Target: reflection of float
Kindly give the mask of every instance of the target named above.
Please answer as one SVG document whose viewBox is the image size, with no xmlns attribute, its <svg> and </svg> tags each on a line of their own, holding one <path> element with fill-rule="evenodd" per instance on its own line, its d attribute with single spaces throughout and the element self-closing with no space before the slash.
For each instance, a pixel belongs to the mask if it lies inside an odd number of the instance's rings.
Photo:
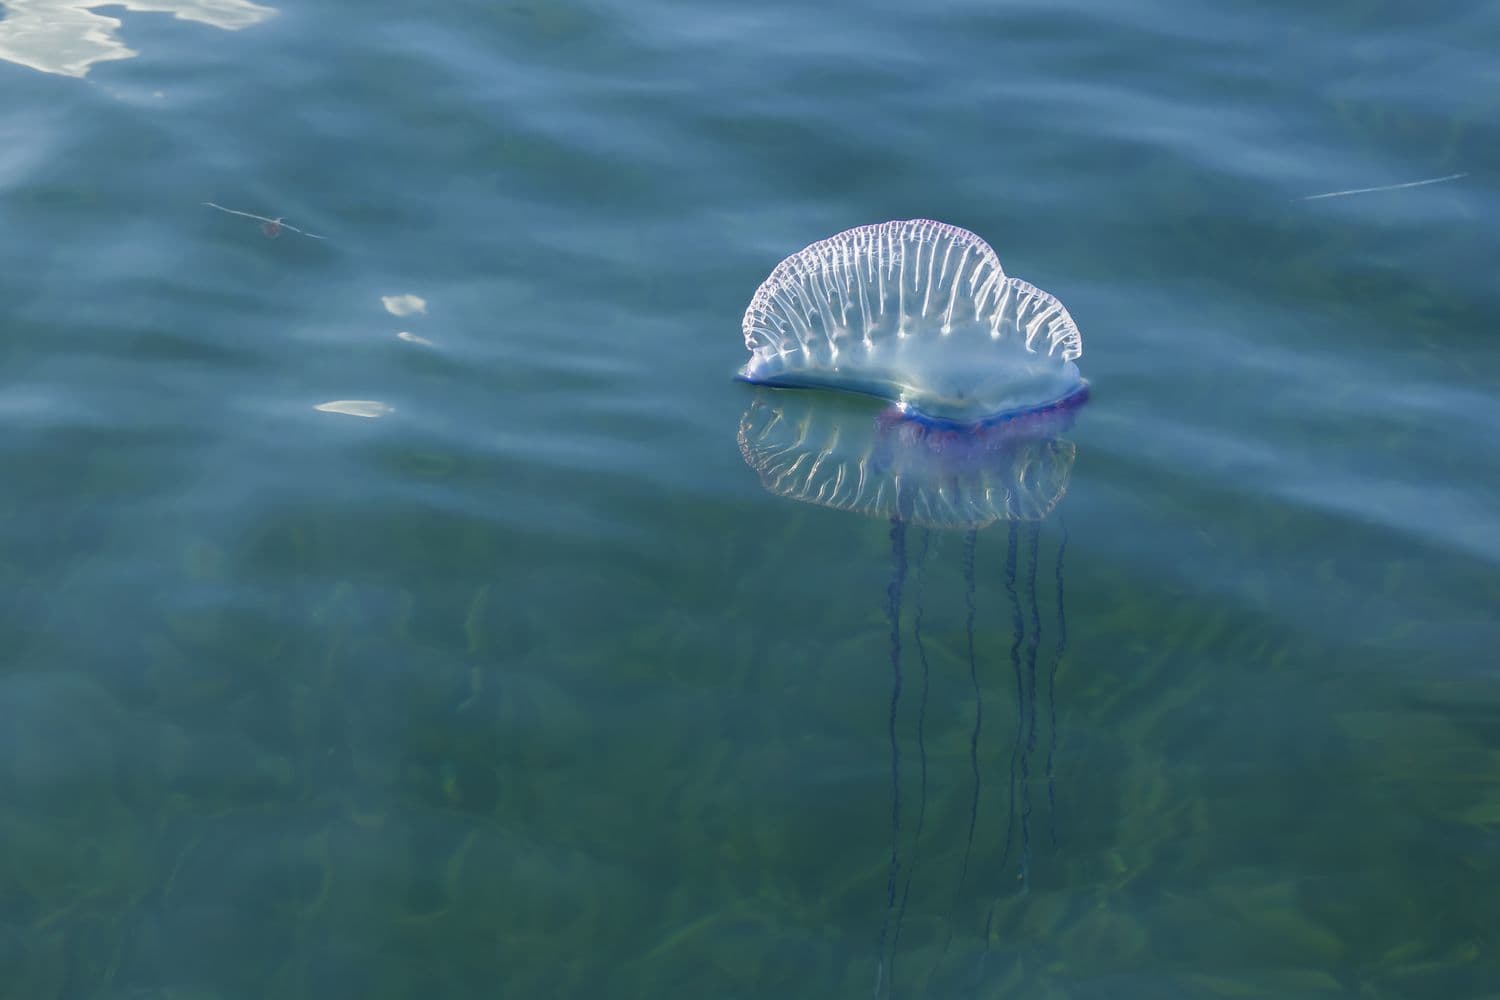
<svg viewBox="0 0 1500 1000">
<path fill-rule="evenodd" d="M 81 77 L 97 62 L 134 57 L 137 53 L 120 41 L 116 34 L 121 25 L 120 19 L 96 12 L 91 8 L 118 7 L 131 11 L 169 13 L 180 19 L 202 23 L 225 30 L 238 30 L 260 22 L 276 13 L 276 9 L 244 0 L 3 0 L 0 4 L 4 17 L 0 21 L 0 58 L 44 72 Z"/>
<path fill-rule="evenodd" d="M 850 230 L 786 258 L 760 287 L 744 317 L 744 334 L 751 356 L 738 377 L 776 390 L 759 392 L 741 418 L 738 439 L 743 457 L 769 492 L 796 500 L 888 520 L 892 570 L 886 592 L 891 688 L 887 728 L 890 750 L 890 850 L 875 973 L 875 995 L 893 994 L 897 980 L 928 993 L 985 993 L 984 960 L 1001 930 L 995 916 L 1002 896 L 1031 887 L 1033 755 L 1039 754 L 1040 701 L 1046 706 L 1045 796 L 1051 816 L 1057 739 L 1054 687 L 1067 644 L 1062 570 L 1066 531 L 1044 561 L 1040 525 L 1057 508 L 1069 485 L 1077 448 L 1063 438 L 1089 393 L 1074 361 L 1082 352 L 1081 337 L 1061 303 L 1033 286 L 1005 276 L 992 250 L 974 233 L 920 219 Z M 973 725 L 940 736 L 945 745 L 967 742 L 968 767 L 943 776 L 966 785 L 966 831 L 961 843 L 934 844 L 927 835 L 929 694 L 945 659 L 966 671 Z M 945 619 L 929 594 L 928 558 L 946 530 L 962 532 L 962 602 Z M 985 792 L 997 766 L 1009 773 L 1003 834 L 980 835 Z M 980 577 L 978 532 L 1002 520 L 1008 527 L 1003 567 Z M 986 701 L 1014 690 L 1014 735 L 986 744 Z M 1004 610 L 999 629 L 984 628 L 981 579 L 1004 586 Z M 999 631 L 1008 632 L 1009 677 L 982 668 Z M 891 404 L 877 416 L 836 394 L 788 390 L 833 389 L 882 397 Z M 1043 603 L 1053 604 L 1048 653 L 1042 651 Z M 910 931 L 919 914 L 936 921 L 940 930 L 922 935 Z M 962 621 L 962 641 L 943 643 L 932 638 Z M 916 743 L 918 769 L 903 765 L 903 743 Z M 1038 596 L 1044 562 L 1043 588 L 1055 589 L 1055 604 Z M 941 858 L 952 863 L 952 876 L 936 875 Z M 918 780 L 915 805 L 902 793 Z M 915 713 L 914 733 L 900 724 Z M 921 676 L 907 679 L 914 658 Z M 913 896 L 913 874 L 925 872 Z"/>
<path fill-rule="evenodd" d="M 844 401 L 800 393 L 780 393 L 753 401 L 742 417 L 738 437 L 742 455 L 768 491 L 793 499 L 927 527 L 978 529 L 999 520 L 1034 521 L 1045 518 L 1065 494 L 1076 452 L 1074 443 L 1061 439 L 1086 397 L 1080 394 L 1061 405 L 970 428 L 939 427 L 908 418 L 891 406 L 873 418 L 857 416 Z"/>
</svg>

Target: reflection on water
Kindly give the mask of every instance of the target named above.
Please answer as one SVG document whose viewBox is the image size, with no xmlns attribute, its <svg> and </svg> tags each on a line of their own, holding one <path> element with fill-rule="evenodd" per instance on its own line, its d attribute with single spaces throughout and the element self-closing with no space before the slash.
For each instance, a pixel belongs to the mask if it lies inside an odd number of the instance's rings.
<svg viewBox="0 0 1500 1000">
<path fill-rule="evenodd" d="M 427 300 L 412 294 L 381 296 L 382 306 L 392 315 L 400 317 L 426 313 Z"/>
<path fill-rule="evenodd" d="M 1046 517 L 1066 492 L 1076 453 L 1075 445 L 1058 437 L 1072 424 L 1077 403 L 1019 416 L 1000 423 L 963 430 L 933 427 L 905 418 L 893 407 L 871 420 L 842 406 L 843 402 L 808 393 L 791 392 L 753 401 L 742 416 L 738 438 L 743 457 L 769 492 L 807 502 L 928 527 L 977 529 L 999 520 L 1039 520 Z"/>
<path fill-rule="evenodd" d="M 322 412 L 334 413 L 372 419 L 381 417 L 394 412 L 394 408 L 384 402 L 373 400 L 335 400 L 316 405 L 315 409 Z"/>
<path fill-rule="evenodd" d="M 140 12 L 169 13 L 180 19 L 198 22 L 226 30 L 237 30 L 261 22 L 276 13 L 276 9 L 244 0 L 54 0 L 3 0 L 0 4 L 0 58 L 44 72 L 83 77 L 96 62 L 134 57 L 137 53 L 117 38 L 120 19 L 95 12 L 93 8 L 118 7 Z"/>
</svg>

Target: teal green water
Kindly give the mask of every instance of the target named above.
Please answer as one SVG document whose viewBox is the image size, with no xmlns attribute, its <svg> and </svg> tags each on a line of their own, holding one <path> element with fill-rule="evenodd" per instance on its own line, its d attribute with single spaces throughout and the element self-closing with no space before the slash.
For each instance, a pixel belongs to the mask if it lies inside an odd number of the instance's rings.
<svg viewBox="0 0 1500 1000">
<path fill-rule="evenodd" d="M 754 997 L 1500 997 L 1500 628 L 1500 343 L 1496 342 L 1500 11 L 1481 2 L 904 4 L 597 2 L 286 4 L 271 17 L 231 2 L 193 20 L 104 6 L 133 56 L 81 41 L 59 5 L 9 0 L 0 34 L 0 998 Z M 851 225 L 913 217 L 941 218 L 987 238 L 1009 270 L 1060 297 L 1082 329 L 1093 399 L 1067 435 L 1066 493 L 1047 516 L 966 533 L 891 523 L 765 489 L 736 441 L 746 410 L 788 398 L 734 382 L 745 303 L 781 257 Z M 873 407 L 819 399 L 834 425 L 867 428 Z M 314 408 L 338 400 L 379 401 L 375 419 Z M 204 202 L 285 221 L 322 241 L 202 206 Z M 1422 187 L 1303 199 L 1457 174 Z"/>
</svg>

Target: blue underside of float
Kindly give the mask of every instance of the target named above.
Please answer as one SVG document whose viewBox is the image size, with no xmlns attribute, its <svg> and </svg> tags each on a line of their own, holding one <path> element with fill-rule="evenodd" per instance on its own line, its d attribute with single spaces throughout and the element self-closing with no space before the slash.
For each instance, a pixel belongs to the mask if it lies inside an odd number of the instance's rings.
<svg viewBox="0 0 1500 1000">
<path fill-rule="evenodd" d="M 962 430 L 992 426 L 1023 417 L 1074 408 L 1086 402 L 1090 393 L 1089 383 L 1084 379 L 1071 391 L 1059 397 L 1039 403 L 983 415 L 974 420 L 959 420 L 928 415 L 911 402 L 894 398 L 882 389 L 842 380 L 820 380 L 803 374 L 790 379 L 776 378 L 761 379 L 748 377 L 742 370 L 735 373 L 737 381 L 773 388 L 829 390 L 868 396 L 885 400 L 899 406 L 903 417 L 921 425 L 938 429 Z"/>
</svg>

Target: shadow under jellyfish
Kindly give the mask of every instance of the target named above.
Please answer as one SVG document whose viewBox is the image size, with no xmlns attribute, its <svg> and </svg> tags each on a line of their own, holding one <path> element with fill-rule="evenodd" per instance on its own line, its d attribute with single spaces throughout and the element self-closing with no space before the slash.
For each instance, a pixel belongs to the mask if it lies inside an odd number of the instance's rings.
<svg viewBox="0 0 1500 1000">
<path fill-rule="evenodd" d="M 1075 363 L 1083 350 L 1077 327 L 1056 298 L 1004 273 L 992 249 L 975 234 L 927 219 L 860 227 L 814 244 L 782 261 L 756 292 L 743 320 L 750 358 L 737 377 L 770 388 L 836 390 L 879 397 L 891 404 L 874 417 L 824 392 L 759 393 L 742 415 L 738 438 L 742 454 L 767 491 L 797 500 L 888 520 L 892 569 L 886 595 L 891 681 L 888 726 L 891 780 L 891 839 L 885 908 L 877 949 L 876 995 L 894 991 L 894 967 L 927 821 L 929 780 L 927 753 L 928 701 L 932 683 L 929 609 L 924 601 L 928 558 L 942 532 L 962 536 L 962 649 L 973 711 L 968 743 L 968 817 L 947 918 L 920 983 L 931 989 L 952 945 L 955 915 L 974 860 L 988 754 L 982 753 L 986 702 L 976 631 L 979 608 L 978 533 L 1001 521 L 1008 527 L 1002 571 L 1014 721 L 1010 740 L 1005 831 L 978 844 L 1004 878 L 978 916 L 987 954 L 994 929 L 995 903 L 1007 892 L 1029 888 L 1032 838 L 1032 787 L 1042 700 L 1048 737 L 1044 766 L 1048 815 L 1055 816 L 1053 778 L 1057 740 L 1054 684 L 1067 645 L 1063 595 L 1064 528 L 1044 582 L 1039 528 L 1065 495 L 1077 449 L 1063 438 L 1090 392 Z M 903 838 L 903 748 L 898 727 L 912 653 L 920 668 L 915 730 L 920 785 L 908 845 Z M 1040 587 L 1056 590 L 1050 656 L 1043 662 Z"/>
</svg>

